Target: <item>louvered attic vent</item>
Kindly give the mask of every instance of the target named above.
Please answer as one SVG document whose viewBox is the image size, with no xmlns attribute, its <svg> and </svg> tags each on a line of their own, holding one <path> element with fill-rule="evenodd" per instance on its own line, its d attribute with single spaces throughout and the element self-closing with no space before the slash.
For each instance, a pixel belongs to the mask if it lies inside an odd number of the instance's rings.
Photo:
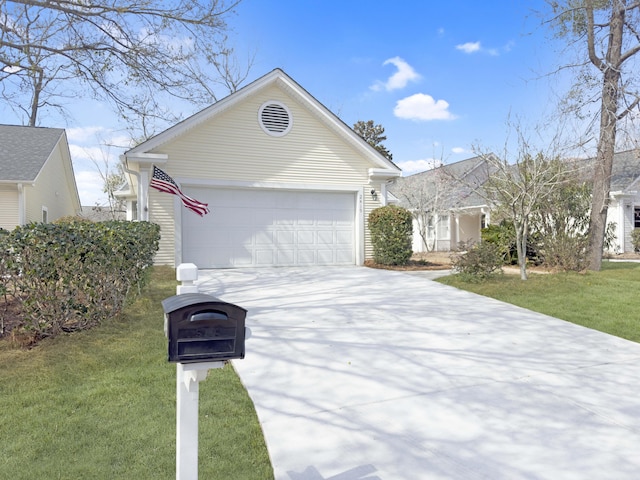
<svg viewBox="0 0 640 480">
<path fill-rule="evenodd" d="M 268 134 L 272 136 L 281 136 L 285 135 L 290 131 L 292 124 L 291 115 L 287 107 L 282 103 L 275 101 L 271 101 L 262 105 L 259 112 L 259 123 L 263 130 Z"/>
</svg>

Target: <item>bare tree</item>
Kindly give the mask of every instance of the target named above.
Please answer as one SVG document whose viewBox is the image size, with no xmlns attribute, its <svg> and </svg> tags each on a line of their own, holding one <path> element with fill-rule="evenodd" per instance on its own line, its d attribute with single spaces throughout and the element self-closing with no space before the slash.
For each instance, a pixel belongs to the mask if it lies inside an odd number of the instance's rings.
<svg viewBox="0 0 640 480">
<path fill-rule="evenodd" d="M 43 112 L 53 110 L 65 116 L 65 106 L 72 98 L 91 97 L 109 101 L 124 119 L 137 125 L 142 117 L 147 121 L 145 137 L 152 134 L 150 126 L 154 121 L 174 121 L 165 105 L 172 97 L 203 105 L 216 100 L 217 86 L 234 92 L 247 76 L 252 60 L 246 66 L 235 63 L 233 50 L 228 45 L 226 19 L 240 1 L 232 0 L 151 2 L 144 0 L 92 1 L 74 0 L 0 0 L 0 95 L 24 120 L 24 124 L 36 126 Z"/>
<path fill-rule="evenodd" d="M 106 204 L 96 204 L 94 209 L 104 212 L 106 207 L 106 216 L 112 220 L 121 219 L 126 210 L 125 203 L 122 199 L 116 196 L 116 192 L 126 184 L 123 166 L 120 162 L 116 162 L 115 165 L 110 162 L 110 148 L 103 140 L 101 150 L 101 158 L 95 158 L 95 156 L 87 152 L 90 159 L 94 165 L 103 183 L 103 191 L 106 195 Z"/>
<path fill-rule="evenodd" d="M 521 279 L 527 281 L 527 248 L 532 218 L 539 206 L 562 184 L 566 171 L 563 164 L 559 159 L 549 158 L 542 153 L 531 154 L 525 149 L 521 149 L 514 161 L 510 163 L 507 155 L 501 158 L 495 155 L 482 153 L 480 155 L 485 161 L 486 175 L 488 179 L 479 190 L 493 206 L 497 215 L 513 223 L 516 235 L 516 247 Z"/>
<path fill-rule="evenodd" d="M 411 212 L 425 251 L 434 251 L 437 246 L 437 239 L 435 235 L 435 223 L 437 219 L 437 215 L 448 211 L 451 207 L 451 203 L 455 196 L 455 181 L 445 171 L 443 165 L 438 168 L 398 179 L 392 189 L 392 193 L 400 200 L 401 204 Z"/>
<path fill-rule="evenodd" d="M 579 46 L 581 54 L 577 65 L 582 67 L 578 79 L 581 86 L 573 91 L 580 110 L 588 109 L 592 99 L 583 86 L 595 83 L 599 84 L 600 92 L 595 98 L 599 103 L 599 125 L 591 213 L 589 225 L 589 269 L 600 270 L 606 229 L 606 220 L 610 190 L 611 175 L 619 123 L 633 111 L 637 111 L 640 103 L 640 89 L 636 54 L 640 53 L 640 2 L 636 0 L 548 0 L 555 15 L 551 23 L 559 37 L 567 38 L 575 45 Z M 596 75 L 592 75 L 595 67 Z"/>
</svg>

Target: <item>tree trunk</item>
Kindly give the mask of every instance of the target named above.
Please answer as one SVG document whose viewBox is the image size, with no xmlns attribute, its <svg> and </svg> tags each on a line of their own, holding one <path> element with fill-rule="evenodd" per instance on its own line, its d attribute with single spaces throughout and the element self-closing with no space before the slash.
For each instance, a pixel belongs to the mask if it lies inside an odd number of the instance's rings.
<svg viewBox="0 0 640 480">
<path fill-rule="evenodd" d="M 515 224 L 516 236 L 516 246 L 518 258 L 518 263 L 520 270 L 520 276 L 521 280 L 527 280 L 528 276 L 526 268 L 526 263 L 527 259 L 526 256 L 527 232 L 527 226 L 523 223 L 519 224 Z"/>
<path fill-rule="evenodd" d="M 601 114 L 600 131 L 594 173 L 594 179 L 592 203 L 589 228 L 589 269 L 597 272 L 601 269 L 610 187 L 612 167 L 615 150 L 617 115 L 621 76 L 619 67 L 621 63 L 622 39 L 624 24 L 624 3 L 614 2 L 611 15 L 609 40 L 603 74 L 603 85 L 601 101 Z"/>
<path fill-rule="evenodd" d="M 36 126 L 38 110 L 39 109 L 40 95 L 42 91 L 43 86 L 44 74 L 44 70 L 40 68 L 35 68 L 33 74 L 33 94 L 31 103 L 30 107 L 30 111 L 29 126 L 34 127 Z"/>
</svg>

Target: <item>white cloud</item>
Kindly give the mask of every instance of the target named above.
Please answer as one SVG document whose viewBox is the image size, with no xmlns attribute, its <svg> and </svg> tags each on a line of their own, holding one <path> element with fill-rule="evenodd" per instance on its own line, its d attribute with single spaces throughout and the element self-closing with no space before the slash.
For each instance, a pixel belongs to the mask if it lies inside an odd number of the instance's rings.
<svg viewBox="0 0 640 480">
<path fill-rule="evenodd" d="M 487 48 L 482 46 L 480 41 L 475 42 L 469 42 L 462 44 L 456 45 L 456 49 L 461 51 L 467 54 L 479 53 L 483 53 L 492 56 L 499 56 L 501 52 L 508 53 L 513 49 L 514 43 L 513 41 L 510 41 L 504 46 L 500 48 Z"/>
<path fill-rule="evenodd" d="M 398 162 L 397 164 L 402 170 L 404 175 L 409 175 L 420 172 L 433 169 L 443 165 L 442 161 L 438 159 L 426 158 L 428 159 L 410 160 L 412 161 Z"/>
<path fill-rule="evenodd" d="M 464 52 L 465 53 L 469 54 L 473 53 L 478 52 L 481 50 L 481 45 L 479 41 L 477 42 L 469 42 L 462 44 L 456 46 L 455 48 Z"/>
<path fill-rule="evenodd" d="M 456 118 L 452 113 L 448 111 L 449 103 L 444 100 L 435 100 L 430 95 L 418 93 L 398 101 L 394 109 L 394 115 L 399 118 L 422 121 L 437 120 L 450 120 Z"/>
<path fill-rule="evenodd" d="M 466 152 L 466 150 L 464 148 L 460 147 L 455 147 L 451 149 L 452 153 L 457 154 L 461 154 Z"/>
<path fill-rule="evenodd" d="M 373 90 L 378 91 L 383 90 L 390 91 L 403 88 L 410 82 L 418 81 L 421 77 L 409 64 L 399 57 L 394 57 L 386 60 L 383 64 L 383 66 L 390 64 L 394 65 L 397 69 L 397 72 L 390 76 L 386 82 L 377 82 L 369 88 Z"/>
</svg>

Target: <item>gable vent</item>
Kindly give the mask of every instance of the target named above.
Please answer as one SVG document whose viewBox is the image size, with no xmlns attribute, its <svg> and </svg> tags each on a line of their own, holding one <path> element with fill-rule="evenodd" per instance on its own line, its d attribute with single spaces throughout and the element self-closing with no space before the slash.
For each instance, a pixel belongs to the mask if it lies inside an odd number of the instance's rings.
<svg viewBox="0 0 640 480">
<path fill-rule="evenodd" d="M 282 103 L 275 101 L 270 101 L 262 105 L 259 112 L 259 123 L 263 130 L 268 134 L 272 136 L 284 136 L 290 131 L 292 124 L 291 115 L 287 107 Z"/>
</svg>

